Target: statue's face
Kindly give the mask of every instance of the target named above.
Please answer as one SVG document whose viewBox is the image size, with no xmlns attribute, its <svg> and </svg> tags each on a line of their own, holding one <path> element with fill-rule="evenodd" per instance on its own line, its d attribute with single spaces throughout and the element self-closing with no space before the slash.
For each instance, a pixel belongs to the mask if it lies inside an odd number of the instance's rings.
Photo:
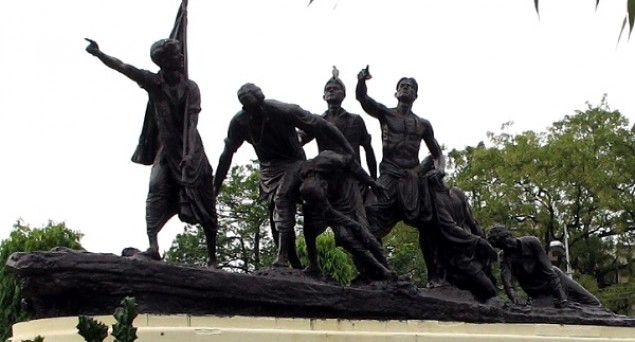
<svg viewBox="0 0 635 342">
<path fill-rule="evenodd" d="M 179 52 L 181 51 L 175 50 L 177 51 L 173 51 L 168 54 L 163 58 L 161 67 L 164 69 L 171 70 L 181 70 L 183 67 L 184 62 L 183 59 L 183 55 Z"/>
<path fill-rule="evenodd" d="M 417 97 L 416 87 L 413 81 L 409 79 L 405 79 L 399 83 L 395 96 L 400 100 L 405 101 L 414 101 Z"/>
<path fill-rule="evenodd" d="M 517 239 L 512 236 L 506 236 L 500 243 L 502 248 L 508 250 L 515 249 L 517 246 Z"/>
<path fill-rule="evenodd" d="M 345 97 L 345 93 L 343 88 L 337 84 L 335 83 L 328 83 L 324 90 L 324 97 L 323 95 L 324 100 L 328 103 L 341 103 Z"/>
<path fill-rule="evenodd" d="M 238 98 L 241 104 L 246 108 L 251 108 L 256 107 L 261 104 L 264 97 L 260 89 L 255 88 L 251 88 L 251 89 L 239 92 L 238 94 Z"/>
<path fill-rule="evenodd" d="M 325 181 L 315 174 L 312 174 L 304 178 L 299 190 L 301 196 L 304 201 L 316 205 L 327 202 L 325 190 L 328 187 Z"/>
</svg>

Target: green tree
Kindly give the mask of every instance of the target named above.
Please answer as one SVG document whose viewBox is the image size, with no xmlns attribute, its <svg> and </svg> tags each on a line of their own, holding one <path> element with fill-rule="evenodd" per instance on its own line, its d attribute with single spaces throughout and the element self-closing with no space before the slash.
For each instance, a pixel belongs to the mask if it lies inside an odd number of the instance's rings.
<svg viewBox="0 0 635 342">
<path fill-rule="evenodd" d="M 15 279 L 7 270 L 5 266 L 9 256 L 16 252 L 44 251 L 56 247 L 65 247 L 73 249 L 81 249 L 80 240 L 83 235 L 66 227 L 65 222 L 57 223 L 50 221 L 43 227 L 39 228 L 32 228 L 19 219 L 14 226 L 8 239 L 0 241 L 0 341 L 3 341 L 9 337 L 11 333 L 11 326 L 15 323 L 28 319 L 30 315 L 21 308 L 21 291 Z"/>
<path fill-rule="evenodd" d="M 507 224 L 520 235 L 535 235 L 542 239 L 546 247 L 553 240 L 563 240 L 566 227 L 568 231 L 572 267 L 576 272 L 593 276 L 599 286 L 603 287 L 615 282 L 616 273 L 632 274 L 632 268 L 635 222 L 635 135 L 625 117 L 618 111 L 611 110 L 604 97 L 600 105 L 592 106 L 556 122 L 544 132 L 529 131 L 514 135 L 505 131 L 507 124 L 499 134 L 489 133 L 491 147 L 481 143 L 474 147 L 451 151 L 449 161 L 454 170 L 453 183 L 469 195 L 476 216 L 486 228 L 496 221 Z"/>
<path fill-rule="evenodd" d="M 635 313 L 634 306 L 635 308 L 635 301 L 632 294 L 635 293 L 635 282 L 628 282 L 613 285 L 597 291 L 596 294 L 601 303 L 613 312 L 626 315 L 634 315 Z"/>
<path fill-rule="evenodd" d="M 275 246 L 271 236 L 266 203 L 259 199 L 259 171 L 256 162 L 250 164 L 233 166 L 217 198 L 217 203 L 219 230 L 217 241 L 217 253 L 220 267 L 228 270 L 249 273 L 266 265 L 270 265 L 275 255 Z M 198 226 L 185 226 L 183 233 L 177 235 L 166 255 L 166 261 L 171 262 L 202 266 L 206 265 L 206 255 L 205 238 L 202 228 Z"/>
<path fill-rule="evenodd" d="M 256 162 L 248 165 L 238 165 L 233 167 L 217 199 L 217 205 L 219 217 L 219 231 L 217 251 L 221 267 L 232 271 L 249 273 L 272 264 L 277 251 L 271 235 L 266 203 L 259 199 L 259 171 Z M 348 284 L 356 274 L 351 258 L 345 251 L 335 246 L 334 236 L 330 231 L 318 237 L 318 259 L 324 273 L 341 284 Z M 168 262 L 202 266 L 206 265 L 206 257 L 205 236 L 200 226 L 185 226 L 183 233 L 177 235 L 165 257 Z M 297 247 L 300 258 L 304 264 L 308 264 L 305 240 L 298 233 Z M 298 220 L 298 227 L 302 227 L 302 216 Z"/>
<path fill-rule="evenodd" d="M 421 251 L 419 247 L 419 233 L 416 229 L 407 225 L 400 221 L 393 229 L 390 234 L 385 237 L 383 241 L 384 248 L 389 264 L 397 274 L 408 276 L 418 287 L 425 287 L 427 280 L 427 272 Z"/>
</svg>

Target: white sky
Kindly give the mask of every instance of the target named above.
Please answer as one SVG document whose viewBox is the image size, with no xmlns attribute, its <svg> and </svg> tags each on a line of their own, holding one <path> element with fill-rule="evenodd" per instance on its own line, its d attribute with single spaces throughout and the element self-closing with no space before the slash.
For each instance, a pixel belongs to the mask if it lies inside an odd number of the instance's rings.
<svg viewBox="0 0 635 342">
<path fill-rule="evenodd" d="M 369 64 L 373 78 L 368 84 L 370 96 L 389 106 L 395 105 L 394 86 L 401 76 L 413 76 L 419 81 L 419 96 L 413 111 L 431 121 L 438 141 L 449 149 L 474 145 L 485 138 L 486 131 L 497 131 L 503 122 L 514 121 L 516 130 L 541 130 L 575 110 L 584 109 L 586 100 L 597 104 L 606 92 L 611 106 L 635 121 L 635 98 L 632 84 L 635 56 L 635 43 L 617 42 L 627 0 L 602 1 L 596 13 L 593 0 L 542 0 L 540 21 L 530 0 L 317 0 L 308 8 L 306 0 L 189 0 L 189 43 L 190 77 L 200 85 L 203 109 L 198 125 L 212 166 L 216 169 L 230 118 L 241 108 L 235 95 L 239 86 L 249 81 L 261 86 L 267 97 L 293 103 L 318 114 L 326 110 L 321 91 L 335 64 L 347 86 L 348 96 L 342 105 L 351 112 L 363 114 L 354 94 L 357 71 Z M 18 217 L 36 227 L 52 219 L 84 233 L 83 245 L 90 251 L 119 253 L 126 246 L 146 249 L 145 202 L 150 168 L 129 162 L 141 129 L 147 96 L 137 85 L 86 53 L 84 37 L 96 39 L 103 51 L 138 67 L 156 71 L 149 57 L 150 44 L 169 35 L 180 0 L 23 0 L 1 2 L 0 11 L 0 156 L 3 165 L 0 180 L 0 239 L 6 238 Z M 165 251 L 184 225 L 174 217 L 160 234 L 160 248 Z M 366 124 L 373 137 L 378 161 L 381 157 L 379 122 L 365 115 Z M 242 165 L 255 157 L 252 147 L 245 143 L 233 160 Z M 310 158 L 316 152 L 313 146 L 306 150 Z"/>
</svg>

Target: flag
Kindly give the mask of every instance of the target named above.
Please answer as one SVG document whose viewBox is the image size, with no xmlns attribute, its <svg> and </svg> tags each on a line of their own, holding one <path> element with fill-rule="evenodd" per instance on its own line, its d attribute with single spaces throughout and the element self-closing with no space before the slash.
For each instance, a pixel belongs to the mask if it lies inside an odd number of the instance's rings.
<svg viewBox="0 0 635 342">
<path fill-rule="evenodd" d="M 184 67 L 184 75 L 188 78 L 187 37 L 187 8 L 188 0 L 182 0 L 181 6 L 180 6 L 176 17 L 174 26 L 170 34 L 169 38 L 177 40 L 180 42 L 180 46 L 184 59 L 183 63 Z"/>
<path fill-rule="evenodd" d="M 144 165 L 152 165 L 159 149 L 158 134 L 158 128 L 154 119 L 154 105 L 150 99 L 147 104 L 142 131 L 139 138 L 139 142 L 131 159 L 132 162 Z M 169 37 L 171 39 L 175 39 L 179 41 L 184 60 L 183 59 L 184 75 L 188 79 L 187 40 L 186 30 L 187 26 L 187 0 L 182 0 L 176 18 L 174 25 Z"/>
</svg>

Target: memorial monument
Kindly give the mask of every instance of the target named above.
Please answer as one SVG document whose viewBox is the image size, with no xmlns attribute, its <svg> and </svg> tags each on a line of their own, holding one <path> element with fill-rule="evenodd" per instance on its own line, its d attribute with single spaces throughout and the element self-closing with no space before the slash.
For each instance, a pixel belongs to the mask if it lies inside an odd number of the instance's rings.
<svg viewBox="0 0 635 342">
<path fill-rule="evenodd" d="M 379 121 L 382 131 L 382 157 L 377 178 L 369 134 L 360 119 L 340 108 L 346 90 L 336 71 L 324 87 L 324 98 L 330 109 L 321 117 L 298 106 L 264 98 L 263 90 L 248 82 L 236 92 L 242 109 L 232 118 L 214 179 L 197 127 L 201 96 L 196 83 L 190 80 L 186 70 L 185 26 L 187 1 L 182 2 L 171 38 L 156 41 L 150 49 L 151 59 L 161 68 L 158 73 L 147 72 L 107 55 L 90 38 L 87 52 L 140 85 L 150 95 L 143 132 L 133 161 L 152 166 L 146 214 L 150 248 L 145 252 L 123 256 L 62 249 L 11 255 L 6 266 L 18 279 L 25 305 L 37 320 L 15 325 L 20 337 L 31 337 L 38 330 L 58 324 L 46 341 L 66 341 L 68 316 L 110 314 L 125 296 L 135 297 L 145 321 L 141 322 L 145 340 L 199 340 L 216 335 L 218 342 L 260 337 L 269 340 L 341 341 L 422 339 L 431 340 L 544 340 L 545 336 L 561 341 L 591 338 L 595 341 L 635 341 L 635 318 L 615 314 L 604 308 L 594 296 L 550 264 L 536 237 L 516 237 L 504 226 L 493 226 L 485 236 L 461 190 L 444 185 L 445 160 L 429 121 L 414 114 L 411 107 L 418 96 L 418 83 L 412 78 L 401 78 L 396 87 L 397 107 L 389 108 L 368 97 L 366 83 L 371 78 L 368 66 L 359 72 L 355 96 L 366 113 Z M 216 269 L 216 221 L 215 196 L 221 189 L 236 150 L 246 141 L 253 146 L 260 165 L 260 189 L 269 206 L 269 219 L 277 234 L 278 254 L 272 266 L 260 274 L 237 274 Z M 177 214 L 183 222 L 202 224 L 207 240 L 209 268 L 162 263 L 156 236 L 169 218 Z M 428 275 L 428 288 L 419 288 L 392 270 L 380 241 L 401 220 L 417 228 Z M 321 279 L 314 241 L 330 225 L 338 244 L 351 254 L 363 281 L 345 287 Z M 302 270 L 295 248 L 296 207 L 302 207 L 309 260 L 308 270 Z M 497 296 L 496 280 L 491 270 L 499 258 L 500 266 L 507 301 Z M 301 144 L 315 138 L 321 153 L 308 160 Z M 432 155 L 418 163 L 422 140 Z M 512 276 L 530 298 L 519 298 L 513 286 Z M 360 166 L 360 145 L 365 150 L 368 173 Z M 374 194 L 375 200 L 364 200 L 365 192 Z"/>
</svg>

